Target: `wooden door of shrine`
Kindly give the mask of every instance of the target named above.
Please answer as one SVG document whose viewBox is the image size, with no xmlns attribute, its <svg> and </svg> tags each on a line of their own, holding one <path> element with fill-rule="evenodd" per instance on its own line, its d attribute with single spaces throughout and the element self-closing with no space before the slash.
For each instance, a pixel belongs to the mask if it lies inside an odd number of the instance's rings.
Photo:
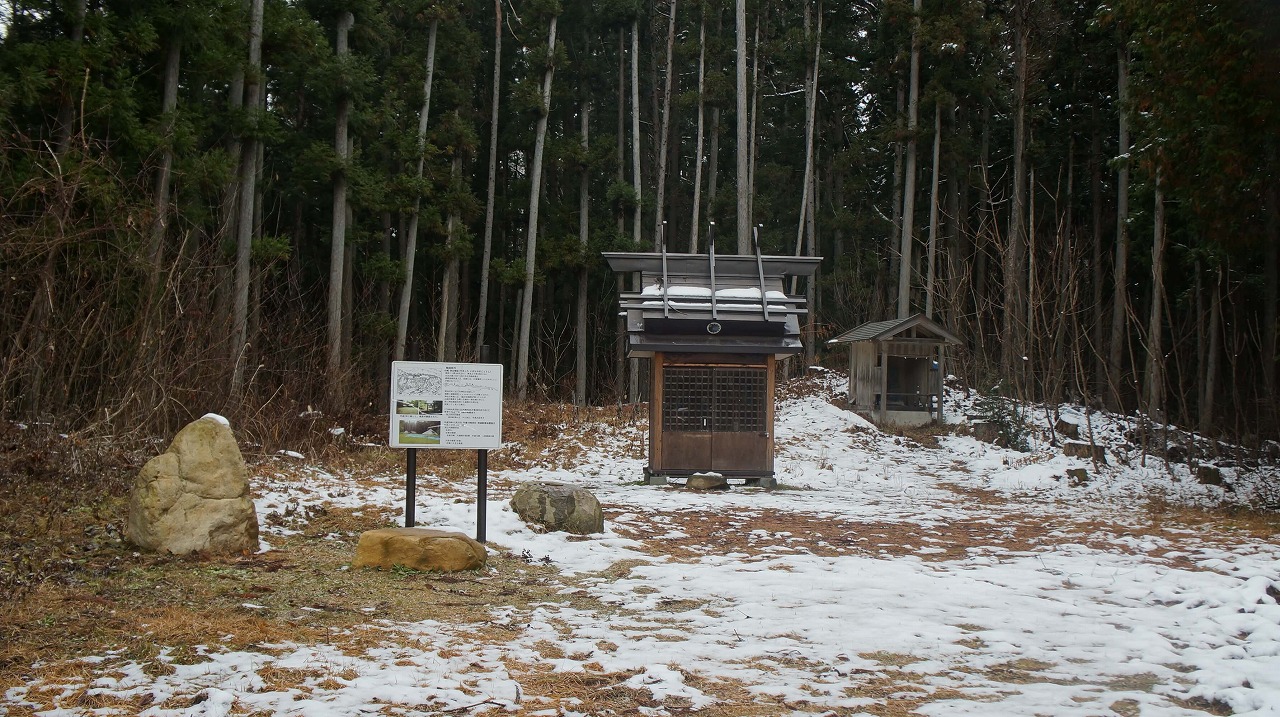
<svg viewBox="0 0 1280 717">
<path fill-rule="evenodd" d="M 711 471 L 733 474 L 772 474 L 769 410 L 768 372 L 766 367 L 746 366 L 700 366 L 668 365 L 663 367 L 659 465 L 654 467 L 660 472 L 684 473 Z"/>
</svg>

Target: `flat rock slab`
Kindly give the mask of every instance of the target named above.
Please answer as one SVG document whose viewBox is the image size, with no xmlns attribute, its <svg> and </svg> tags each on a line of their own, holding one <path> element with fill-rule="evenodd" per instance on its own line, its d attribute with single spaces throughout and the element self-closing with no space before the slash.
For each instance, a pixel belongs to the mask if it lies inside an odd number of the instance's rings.
<svg viewBox="0 0 1280 717">
<path fill-rule="evenodd" d="M 425 571 L 453 572 L 480 568 L 486 564 L 487 550 L 481 543 L 461 533 L 427 528 L 379 528 L 362 533 L 358 544 L 353 567 L 373 567 L 389 569 L 397 566 Z"/>
<path fill-rule="evenodd" d="M 712 473 L 699 473 L 688 476 L 685 485 L 686 489 L 693 490 L 726 490 L 730 487 L 727 480 L 723 475 Z"/>
</svg>

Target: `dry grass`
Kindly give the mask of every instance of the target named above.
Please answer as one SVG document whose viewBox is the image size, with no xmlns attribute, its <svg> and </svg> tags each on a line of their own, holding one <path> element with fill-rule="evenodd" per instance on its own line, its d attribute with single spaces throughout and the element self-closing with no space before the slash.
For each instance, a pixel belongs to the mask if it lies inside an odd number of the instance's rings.
<svg viewBox="0 0 1280 717">
<path fill-rule="evenodd" d="M 325 645 L 354 658 L 378 647 L 435 650 L 444 658 L 463 654 L 405 634 L 394 625 L 435 619 L 464 633 L 470 646 L 503 646 L 523 636 L 523 626 L 493 622 L 494 605 L 527 615 L 539 606 L 561 605 L 596 614 L 606 622 L 626 609 L 594 599 L 586 581 L 626 579 L 647 560 L 626 560 L 592 574 L 567 578 L 534 556 L 492 551 L 485 570 L 447 575 L 347 569 L 359 532 L 393 523 L 399 506 L 353 510 L 323 505 L 262 518 L 300 530 L 263 555 L 223 557 L 138 556 L 120 539 L 125 493 L 138 466 L 157 449 L 131 452 L 73 439 L 35 441 L 7 426 L 0 428 L 0 568 L 0 662 L 0 692 L 41 680 L 27 697 L 42 706 L 3 705 L 11 716 L 57 707 L 86 713 L 95 709 L 133 715 L 149 707 L 151 698 L 91 694 L 86 684 L 133 663 L 152 676 L 171 674 L 175 664 L 202 662 L 209 651 L 242 650 L 277 656 L 287 644 Z M 614 528 L 641 542 L 646 552 L 679 561 L 728 552 L 754 557 L 796 553 L 955 560 L 974 550 L 1034 551 L 1066 540 L 1109 550 L 1127 549 L 1112 540 L 1127 527 L 1109 523 L 1023 516 L 997 493 L 951 487 L 1001 520 L 959 520 L 937 525 L 843 520 L 820 515 L 737 512 L 641 514 Z M 490 453 L 494 470 L 577 465 L 601 439 L 642 456 L 643 406 L 595 407 L 508 403 L 503 432 L 517 446 Z M 524 692 L 519 712 L 547 709 L 581 710 L 584 704 L 596 715 L 633 715 L 642 705 L 679 713 L 691 707 L 681 700 L 657 701 L 650 693 L 624 684 L 639 671 L 609 671 L 591 662 L 582 673 L 555 672 L 547 662 L 505 664 Z M 882 667 L 849 675 L 846 695 L 874 701 L 861 710 L 886 717 L 916 714 L 921 705 L 948 699 L 988 699 L 930 685 L 931 676 L 911 673 L 912 655 L 876 651 L 861 656 Z M 1279 530 L 1275 514 L 1194 510 L 1152 502 L 1133 522 L 1179 549 L 1223 531 L 1235 536 L 1272 539 Z M 768 717 L 801 711 L 824 712 L 821 699 L 789 701 L 759 693 L 743 680 L 681 671 L 687 684 L 720 701 L 697 712 L 712 717 Z M 403 453 L 330 441 L 313 447 L 329 470 L 356 484 L 372 484 L 403 469 Z M 285 669 L 265 661 L 257 672 L 266 690 L 332 691 L 359 676 L 353 670 Z M 466 451 L 419 451 L 419 473 L 443 478 L 431 490 L 450 495 L 474 472 L 474 455 Z M 974 677 L 1010 685 L 1050 681 L 1047 662 L 1010 661 L 978 673 Z M 304 485 L 309 473 L 291 460 L 262 456 L 259 470 Z M 765 671 L 826 669 L 801 657 L 752 661 L 751 668 Z M 704 607 L 696 600 L 662 600 L 650 619 Z M 590 659 L 589 654 L 567 655 L 552 641 L 532 646 L 541 659 Z M 186 709 L 200 703 L 201 692 L 166 699 L 166 709 Z M 935 446 L 936 431 L 908 432 L 900 440 Z M 649 630 L 656 639 L 678 639 L 657 632 L 680 624 L 658 619 Z M 988 646 L 975 634 L 958 642 L 979 654 Z M 1186 702 L 1183 707 L 1224 715 L 1222 705 Z M 620 650 L 618 645 L 602 641 L 595 648 L 605 654 Z M 1121 700 L 1112 711 L 1123 714 L 1131 707 Z M 85 656 L 105 656 L 100 664 L 85 663 Z M 964 631 L 982 632 L 982 625 L 959 625 Z M 687 537 L 662 538 L 676 529 Z M 495 480 L 496 493 L 511 488 Z M 1170 561 L 1189 568 L 1185 556 Z M 231 714 L 251 714 L 239 704 Z"/>
</svg>

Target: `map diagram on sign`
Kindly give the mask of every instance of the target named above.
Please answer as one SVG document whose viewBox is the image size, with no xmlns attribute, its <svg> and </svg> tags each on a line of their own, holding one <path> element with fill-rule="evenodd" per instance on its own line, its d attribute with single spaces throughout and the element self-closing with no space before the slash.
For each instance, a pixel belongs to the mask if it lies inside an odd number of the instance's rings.
<svg viewBox="0 0 1280 717">
<path fill-rule="evenodd" d="M 396 386 L 396 393 L 402 397 L 423 396 L 434 396 L 439 395 L 443 387 L 443 381 L 440 374 L 428 372 L 418 372 L 403 370 L 397 375 Z"/>
</svg>

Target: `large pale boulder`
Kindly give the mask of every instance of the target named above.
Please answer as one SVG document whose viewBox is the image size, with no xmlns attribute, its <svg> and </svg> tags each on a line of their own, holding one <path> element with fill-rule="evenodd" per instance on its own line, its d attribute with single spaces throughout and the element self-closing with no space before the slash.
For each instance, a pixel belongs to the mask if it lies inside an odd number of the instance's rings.
<svg viewBox="0 0 1280 717">
<path fill-rule="evenodd" d="M 225 553 L 259 550 L 258 525 L 254 504 L 249 496 L 248 471 L 226 419 L 210 414 L 187 425 L 177 434 L 166 452 L 150 460 L 141 470 L 131 491 L 125 537 L 144 550 L 182 554 L 203 551 Z"/>
<path fill-rule="evenodd" d="M 604 532 L 602 509 L 597 499 L 590 491 L 578 486 L 552 482 L 530 482 L 519 485 L 509 505 L 525 521 L 551 531 L 562 531 L 582 535 Z"/>
<path fill-rule="evenodd" d="M 482 544 L 461 533 L 425 528 L 390 528 L 373 530 L 362 533 L 358 543 L 353 567 L 375 567 L 388 569 L 398 566 L 417 570 L 448 572 L 480 568 L 486 564 L 487 552 Z"/>
</svg>

